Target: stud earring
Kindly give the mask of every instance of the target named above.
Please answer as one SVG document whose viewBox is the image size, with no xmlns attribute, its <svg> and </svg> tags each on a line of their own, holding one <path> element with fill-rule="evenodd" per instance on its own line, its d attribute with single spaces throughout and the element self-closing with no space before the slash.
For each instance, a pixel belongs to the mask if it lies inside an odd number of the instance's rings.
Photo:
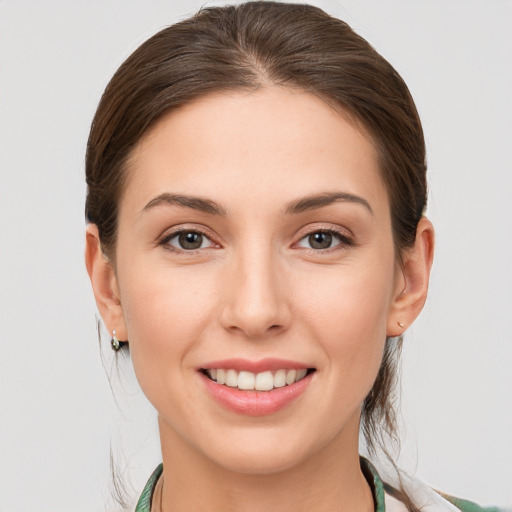
<svg viewBox="0 0 512 512">
<path fill-rule="evenodd" d="M 405 324 L 401 322 L 397 322 L 397 323 L 400 328 L 403 328 Z"/>
<path fill-rule="evenodd" d="M 116 335 L 116 330 L 113 330 L 111 342 L 111 346 L 114 351 L 118 351 L 120 348 L 121 347 L 120 342 Z"/>
</svg>

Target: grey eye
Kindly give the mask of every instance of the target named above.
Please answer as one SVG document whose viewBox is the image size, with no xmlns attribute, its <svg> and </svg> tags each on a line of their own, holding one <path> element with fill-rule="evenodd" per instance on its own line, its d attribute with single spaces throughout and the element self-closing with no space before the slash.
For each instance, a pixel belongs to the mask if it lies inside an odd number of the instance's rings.
<svg viewBox="0 0 512 512">
<path fill-rule="evenodd" d="M 333 237 L 332 234 L 325 232 L 316 232 L 308 236 L 308 241 L 311 248 L 316 249 L 326 249 L 332 246 Z"/>
<path fill-rule="evenodd" d="M 198 249 L 202 246 L 203 240 L 203 235 L 199 233 L 191 232 L 185 232 L 178 235 L 178 240 L 180 247 L 187 250 L 191 250 Z"/>
<path fill-rule="evenodd" d="M 171 236 L 168 239 L 165 243 L 179 250 L 186 251 L 191 251 L 215 246 L 208 237 L 197 231 L 181 231 L 175 233 Z"/>
<path fill-rule="evenodd" d="M 299 241 L 298 246 L 304 248 L 318 250 L 323 250 L 330 249 L 339 245 L 342 243 L 342 236 L 328 231 L 317 231 L 309 234 L 304 237 Z"/>
</svg>

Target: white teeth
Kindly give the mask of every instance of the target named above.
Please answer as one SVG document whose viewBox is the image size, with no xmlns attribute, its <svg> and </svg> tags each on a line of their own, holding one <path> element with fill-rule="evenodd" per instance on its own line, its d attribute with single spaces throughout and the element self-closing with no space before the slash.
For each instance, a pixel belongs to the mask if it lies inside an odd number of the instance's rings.
<svg viewBox="0 0 512 512">
<path fill-rule="evenodd" d="M 255 386 L 255 377 L 253 373 L 245 371 L 241 371 L 238 376 L 238 388 L 242 390 L 253 390 Z"/>
<path fill-rule="evenodd" d="M 300 380 L 306 376 L 307 372 L 307 370 L 305 369 L 302 369 L 298 370 L 296 375 L 295 382 L 296 382 Z"/>
<path fill-rule="evenodd" d="M 231 369 L 228 369 L 226 375 L 226 380 L 225 384 L 228 386 L 233 387 L 237 387 L 238 385 L 238 376 L 235 370 Z"/>
<path fill-rule="evenodd" d="M 286 384 L 286 370 L 279 370 L 275 373 L 274 378 L 274 387 L 278 388 L 279 387 L 284 387 Z"/>
<path fill-rule="evenodd" d="M 272 372 L 268 371 L 257 374 L 255 382 L 255 389 L 261 391 L 267 391 L 273 389 L 274 385 L 274 380 Z"/>
<path fill-rule="evenodd" d="M 237 387 L 241 390 L 246 390 L 267 391 L 297 382 L 304 378 L 307 374 L 307 369 L 289 369 L 291 370 L 281 369 L 274 372 L 267 371 L 256 374 L 248 371 L 241 371 L 238 373 L 233 369 L 208 369 L 206 372 L 210 378 L 219 384 L 223 384 L 232 387 Z"/>
<path fill-rule="evenodd" d="M 286 384 L 290 385 L 295 382 L 296 376 L 296 370 L 288 370 L 287 374 L 286 375 Z"/>
<path fill-rule="evenodd" d="M 226 380 L 226 371 L 223 369 L 217 369 L 217 374 L 216 379 L 219 384 L 225 384 Z"/>
</svg>

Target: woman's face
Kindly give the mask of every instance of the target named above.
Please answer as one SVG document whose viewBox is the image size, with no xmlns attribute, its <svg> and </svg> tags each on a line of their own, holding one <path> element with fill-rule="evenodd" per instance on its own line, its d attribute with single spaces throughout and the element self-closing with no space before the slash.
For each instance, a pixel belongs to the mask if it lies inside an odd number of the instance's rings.
<svg viewBox="0 0 512 512">
<path fill-rule="evenodd" d="M 276 87 L 256 91 L 208 95 L 165 117 L 139 144 L 131 159 L 126 189 L 121 201 L 116 256 L 116 280 L 125 325 L 109 326 L 128 336 L 133 364 L 142 389 L 158 411 L 163 444 L 235 471 L 265 473 L 286 469 L 337 446 L 356 450 L 361 404 L 373 384 L 380 365 L 385 339 L 398 319 L 393 317 L 393 303 L 405 284 L 395 260 L 388 197 L 378 169 L 376 153 L 369 138 L 350 121 L 313 96 Z"/>
</svg>

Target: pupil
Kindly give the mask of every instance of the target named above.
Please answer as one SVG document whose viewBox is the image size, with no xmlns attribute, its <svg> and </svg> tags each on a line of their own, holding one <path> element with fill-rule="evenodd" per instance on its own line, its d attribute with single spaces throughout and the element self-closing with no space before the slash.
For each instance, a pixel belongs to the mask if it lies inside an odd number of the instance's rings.
<svg viewBox="0 0 512 512">
<path fill-rule="evenodd" d="M 179 243 L 182 248 L 187 249 L 197 249 L 201 247 L 202 243 L 202 236 L 200 233 L 186 232 L 188 233 L 183 233 L 179 235 Z"/>
<path fill-rule="evenodd" d="M 317 249 L 326 249 L 330 247 L 332 242 L 332 234 L 328 233 L 317 232 L 309 236 L 309 242 L 312 248 Z"/>
</svg>

